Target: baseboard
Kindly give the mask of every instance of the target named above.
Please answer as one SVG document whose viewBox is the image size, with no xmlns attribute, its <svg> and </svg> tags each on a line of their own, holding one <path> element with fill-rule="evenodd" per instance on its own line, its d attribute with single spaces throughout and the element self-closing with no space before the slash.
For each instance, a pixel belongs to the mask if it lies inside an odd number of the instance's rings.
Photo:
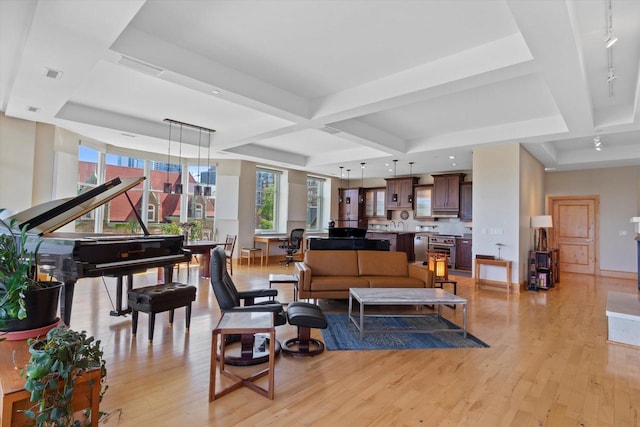
<svg viewBox="0 0 640 427">
<path fill-rule="evenodd" d="M 611 270 L 600 270 L 600 276 L 603 277 L 609 277 L 622 279 L 626 279 L 637 280 L 638 278 L 638 273 L 631 272 L 627 272 Z"/>
</svg>

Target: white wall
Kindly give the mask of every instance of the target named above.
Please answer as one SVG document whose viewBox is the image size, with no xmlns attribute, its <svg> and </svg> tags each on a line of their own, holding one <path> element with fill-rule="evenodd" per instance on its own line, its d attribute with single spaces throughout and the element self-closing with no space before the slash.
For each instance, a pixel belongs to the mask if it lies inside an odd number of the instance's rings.
<svg viewBox="0 0 640 427">
<path fill-rule="evenodd" d="M 473 154 L 473 256 L 481 254 L 498 256 L 498 248 L 495 243 L 502 243 L 501 258 L 512 261 L 512 283 L 519 283 L 521 265 L 520 260 L 520 170 L 520 148 L 518 144 L 511 144 L 475 148 Z M 505 272 L 503 267 L 483 267 L 482 278 L 495 281 L 504 281 Z"/>
<path fill-rule="evenodd" d="M 522 266 L 520 278 L 522 282 L 526 282 L 528 274 L 527 268 L 523 268 L 528 264 L 528 251 L 534 248 L 533 231 L 530 226 L 530 216 L 546 214 L 545 191 L 544 192 L 545 175 L 544 166 L 521 146 L 520 153 L 520 238 L 519 261 Z"/>
<path fill-rule="evenodd" d="M 34 178 L 34 158 L 36 135 L 36 123 L 7 117 L 0 111 L 0 207 L 16 212 L 32 207 L 32 197 Z"/>
<path fill-rule="evenodd" d="M 600 269 L 627 272 L 637 272 L 637 266 L 635 233 L 630 218 L 638 215 L 638 175 L 640 168 L 636 167 L 622 167 L 563 172 L 551 172 L 546 174 L 546 196 L 599 195 L 600 199 L 599 245 Z"/>
</svg>

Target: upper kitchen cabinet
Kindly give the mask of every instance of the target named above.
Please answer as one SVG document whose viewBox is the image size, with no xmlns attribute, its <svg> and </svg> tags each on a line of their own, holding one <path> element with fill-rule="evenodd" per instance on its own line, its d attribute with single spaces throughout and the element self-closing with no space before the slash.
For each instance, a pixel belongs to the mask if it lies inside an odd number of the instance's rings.
<svg viewBox="0 0 640 427">
<path fill-rule="evenodd" d="M 464 178 L 465 174 L 461 173 L 457 173 L 451 174 L 432 175 L 434 182 L 432 205 L 433 213 L 436 214 L 448 214 L 457 216 L 460 209 L 460 185 Z"/>
<path fill-rule="evenodd" d="M 424 185 L 419 185 L 414 187 L 414 203 L 415 207 L 414 216 L 415 219 L 424 219 L 431 218 L 433 214 L 432 209 L 432 199 L 433 185 L 429 184 Z"/>
<path fill-rule="evenodd" d="M 336 226 L 341 227 L 346 227 L 367 228 L 367 221 L 364 216 L 364 207 L 365 203 L 361 203 L 359 199 L 363 189 L 359 188 L 352 188 L 348 189 L 339 189 L 338 220 Z"/>
<path fill-rule="evenodd" d="M 472 182 L 464 182 L 460 184 L 460 221 L 472 221 Z"/>
<path fill-rule="evenodd" d="M 413 186 L 417 184 L 420 178 L 416 177 L 405 177 L 403 178 L 386 178 L 387 185 L 386 190 L 386 210 L 413 210 Z"/>
<path fill-rule="evenodd" d="M 365 209 L 364 216 L 367 218 L 387 218 L 387 213 L 385 205 L 385 196 L 386 190 L 383 186 L 379 188 L 370 188 L 364 189 L 365 195 Z"/>
</svg>

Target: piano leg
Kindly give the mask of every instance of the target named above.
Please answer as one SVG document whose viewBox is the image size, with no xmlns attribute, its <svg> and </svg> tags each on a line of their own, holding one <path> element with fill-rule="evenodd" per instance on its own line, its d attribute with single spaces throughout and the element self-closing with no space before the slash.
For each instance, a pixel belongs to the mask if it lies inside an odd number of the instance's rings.
<svg viewBox="0 0 640 427">
<path fill-rule="evenodd" d="M 60 311 L 61 317 L 65 325 L 69 326 L 70 324 L 71 313 L 73 300 L 73 296 L 75 285 L 76 280 L 69 280 L 64 282 L 63 292 L 60 296 Z"/>
<path fill-rule="evenodd" d="M 110 314 L 112 316 L 120 316 L 125 315 L 131 312 L 131 309 L 128 307 L 123 309 L 123 282 L 124 276 L 117 276 L 116 301 L 116 309 L 111 311 Z M 127 281 L 127 297 L 128 295 L 128 291 L 132 289 L 133 275 L 131 274 L 126 275 Z"/>
</svg>

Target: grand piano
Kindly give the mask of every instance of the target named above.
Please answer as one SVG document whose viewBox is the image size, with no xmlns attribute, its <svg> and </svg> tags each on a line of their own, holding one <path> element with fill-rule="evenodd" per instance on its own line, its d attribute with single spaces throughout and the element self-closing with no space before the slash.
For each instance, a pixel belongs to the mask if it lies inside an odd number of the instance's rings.
<svg viewBox="0 0 640 427">
<path fill-rule="evenodd" d="M 61 295 L 60 306 L 61 317 L 66 325 L 70 324 L 75 284 L 78 279 L 86 277 L 112 276 L 117 278 L 117 289 L 116 308 L 110 314 L 115 315 L 125 314 L 130 310 L 122 308 L 123 292 L 123 277 L 128 279 L 127 287 L 132 288 L 132 275 L 150 268 L 163 267 L 165 271 L 165 282 L 170 276 L 174 264 L 191 261 L 191 252 L 183 247 L 183 235 L 151 235 L 133 205 L 127 191 L 144 181 L 145 177 L 114 178 L 75 197 L 50 201 L 22 211 L 6 219 L 7 224 L 14 218 L 20 228 L 26 226 L 28 238 L 27 248 L 33 250 L 40 241 L 38 269 L 44 269 L 57 280 L 64 283 L 64 291 Z M 89 233 L 55 233 L 56 230 L 122 194 L 126 196 L 145 235 L 140 236 L 126 235 L 112 235 Z"/>
</svg>

